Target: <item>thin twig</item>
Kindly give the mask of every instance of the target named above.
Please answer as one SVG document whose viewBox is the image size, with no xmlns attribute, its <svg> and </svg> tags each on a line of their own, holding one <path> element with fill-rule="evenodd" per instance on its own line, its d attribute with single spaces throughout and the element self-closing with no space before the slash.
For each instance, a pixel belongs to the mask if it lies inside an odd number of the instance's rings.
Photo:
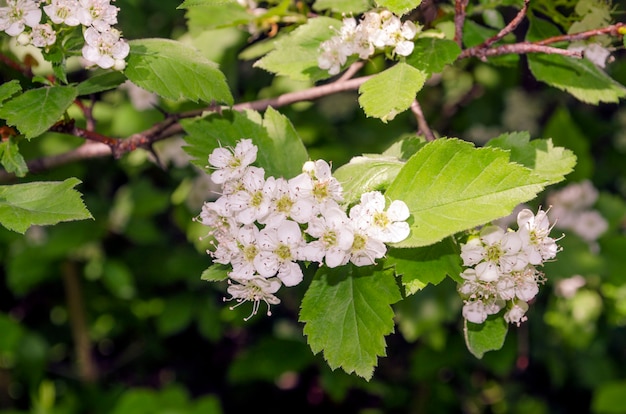
<svg viewBox="0 0 626 414">
<path fill-rule="evenodd" d="M 484 60 L 488 57 L 493 56 L 497 56 L 509 54 L 526 54 L 533 53 L 554 54 L 577 58 L 582 58 L 584 54 L 580 51 L 570 50 L 546 46 L 528 42 L 521 42 L 519 43 L 502 45 L 492 48 L 484 49 L 478 48 L 467 49 L 460 54 L 458 59 L 462 59 L 470 57 L 477 57 L 482 60 Z"/>
<path fill-rule="evenodd" d="M 462 46 L 463 28 L 466 16 L 466 8 L 469 0 L 455 0 L 455 14 L 454 18 L 455 28 L 455 32 L 454 39 L 461 48 Z"/>
<path fill-rule="evenodd" d="M 436 138 L 433 132 L 430 128 L 425 118 L 424 114 L 420 105 L 416 98 L 411 105 L 411 110 L 415 116 L 418 124 L 418 134 L 423 134 L 427 141 L 434 141 Z"/>
<path fill-rule="evenodd" d="M 524 4 L 522 8 L 511 22 L 504 27 L 501 31 L 494 36 L 486 40 L 483 44 L 484 47 L 488 47 L 497 42 L 503 38 L 517 28 L 526 15 L 528 6 L 530 0 L 524 0 Z"/>
<path fill-rule="evenodd" d="M 595 36 L 608 35 L 616 37 L 625 35 L 624 30 L 626 27 L 626 23 L 618 23 L 599 29 L 595 29 L 577 33 L 555 36 L 535 42 L 533 43 L 540 45 L 546 45 L 561 42 L 570 42 L 587 39 Z"/>
<path fill-rule="evenodd" d="M 358 60 L 348 67 L 348 68 L 338 79 L 339 82 L 345 81 L 354 77 L 359 70 L 364 66 L 365 62 L 361 60 Z"/>
</svg>

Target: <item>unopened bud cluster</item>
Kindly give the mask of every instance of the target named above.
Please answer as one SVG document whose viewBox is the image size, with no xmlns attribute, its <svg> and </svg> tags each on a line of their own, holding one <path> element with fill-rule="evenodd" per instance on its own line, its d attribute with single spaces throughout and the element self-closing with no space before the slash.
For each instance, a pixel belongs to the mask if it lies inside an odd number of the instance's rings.
<svg viewBox="0 0 626 414">
<path fill-rule="evenodd" d="M 360 59 L 367 59 L 379 50 L 391 50 L 394 55 L 407 56 L 411 54 L 414 48 L 413 39 L 421 29 L 409 20 L 403 22 L 388 10 L 366 12 L 358 23 L 354 17 L 344 18 L 342 26 L 339 30 L 337 35 L 322 43 L 320 47 L 321 53 L 318 59 L 318 66 L 322 69 L 327 70 L 332 75 L 338 74 L 350 55 L 358 55 Z"/>
<path fill-rule="evenodd" d="M 386 254 L 386 243 L 403 241 L 409 234 L 409 227 L 406 221 L 410 214 L 405 203 L 398 200 L 391 202 L 386 210 L 386 198 L 378 191 L 362 194 L 359 204 L 353 206 L 347 214 L 340 204 L 343 200 L 341 184 L 332 176 L 330 165 L 322 160 L 305 162 L 301 174 L 290 179 L 271 177 L 265 178 L 265 169 L 251 165 L 256 159 L 258 149 L 250 139 L 242 139 L 232 148 L 217 148 L 209 155 L 209 165 L 215 169 L 211 175 L 213 182 L 222 185 L 222 195 L 215 201 L 205 203 L 199 218 L 201 222 L 211 228 L 210 233 L 215 239 L 215 249 L 208 252 L 216 263 L 230 265 L 228 294 L 239 304 L 248 301 L 254 302 L 251 316 L 257 313 L 261 300 L 268 305 L 277 304 L 281 301 L 274 295 L 282 285 L 295 286 L 303 280 L 303 273 L 298 261 L 315 262 L 332 268 L 350 263 L 359 266 L 371 265 Z"/>
<path fill-rule="evenodd" d="M 534 298 L 539 291 L 539 286 L 544 280 L 543 273 L 536 268 L 546 261 L 554 258 L 559 250 L 556 240 L 548 236 L 551 228 L 546 212 L 540 209 L 536 214 L 525 208 L 517 216 L 518 231 L 504 230 L 498 226 L 488 225 L 461 246 L 461 256 L 464 266 L 468 267 L 461 275 L 465 281 L 457 288 L 464 300 L 462 314 L 466 320 L 479 324 L 484 322 L 489 315 L 496 314 L 505 309 L 504 320 L 518 325 L 528 319 L 525 315 L 528 308 L 528 302 Z"/>
<path fill-rule="evenodd" d="M 57 43 L 57 35 L 66 32 L 67 27 L 74 27 L 81 26 L 85 43 L 82 49 L 82 57 L 92 65 L 97 65 L 105 69 L 112 68 L 121 71 L 125 66 L 125 59 L 129 53 L 130 48 L 128 44 L 122 37 L 121 32 L 113 27 L 117 22 L 118 8 L 110 4 L 112 0 L 6 0 L 6 6 L 0 8 L 0 30 L 17 39 L 18 43 L 22 45 L 32 45 L 39 48 L 48 49 Z M 42 24 L 42 16 L 46 17 Z M 62 38 L 59 43 L 64 43 Z"/>
</svg>

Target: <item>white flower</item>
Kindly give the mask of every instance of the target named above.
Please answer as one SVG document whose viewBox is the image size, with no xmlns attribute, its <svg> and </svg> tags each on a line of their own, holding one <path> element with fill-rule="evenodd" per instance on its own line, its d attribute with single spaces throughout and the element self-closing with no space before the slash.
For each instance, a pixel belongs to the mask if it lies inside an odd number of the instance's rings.
<svg viewBox="0 0 626 414">
<path fill-rule="evenodd" d="M 230 211 L 234 213 L 236 220 L 243 224 L 250 224 L 257 220 L 261 220 L 268 214 L 270 203 L 270 194 L 272 190 L 273 180 L 267 181 L 264 178 L 264 169 L 251 166 L 246 169 L 243 176 L 240 179 L 240 190 L 235 193 L 228 196 L 228 207 Z"/>
<path fill-rule="evenodd" d="M 555 294 L 568 299 L 573 297 L 580 288 L 586 285 L 586 281 L 584 277 L 580 275 L 575 275 L 571 277 L 559 280 L 555 284 Z"/>
<path fill-rule="evenodd" d="M 474 301 L 469 301 L 465 303 L 462 309 L 462 314 L 464 318 L 468 321 L 476 324 L 480 324 L 484 322 L 487 318 L 488 314 L 485 306 L 483 302 L 479 300 Z"/>
<path fill-rule="evenodd" d="M 42 48 L 53 45 L 56 41 L 56 33 L 49 24 L 42 24 L 35 26 L 32 30 L 31 37 L 31 45 Z"/>
<path fill-rule="evenodd" d="M 346 63 L 348 55 L 341 39 L 337 37 L 334 37 L 322 43 L 320 47 L 321 51 L 320 55 L 318 57 L 318 68 L 328 71 L 330 75 L 337 75 L 341 70 L 341 66 Z"/>
<path fill-rule="evenodd" d="M 256 274 L 256 269 L 254 266 L 254 260 L 259 252 L 257 242 L 259 231 L 255 225 L 247 225 L 238 229 L 235 238 L 236 251 L 232 256 L 230 262 L 232 266 L 232 270 L 229 274 L 230 277 L 237 280 L 248 279 L 252 278 Z"/>
<path fill-rule="evenodd" d="M 363 193 L 359 204 L 353 207 L 350 211 L 350 217 L 353 222 L 371 236 L 385 243 L 392 243 L 399 242 L 407 238 L 410 232 L 409 224 L 405 222 L 411 216 L 407 206 L 402 200 L 394 200 L 390 205 L 387 211 L 385 211 L 385 197 L 378 191 Z"/>
<path fill-rule="evenodd" d="M 261 250 L 255 258 L 254 263 L 255 267 L 260 275 L 266 277 L 277 275 L 285 286 L 294 286 L 300 283 L 303 278 L 303 273 L 299 265 L 295 261 L 299 259 L 298 252 L 304 242 L 301 231 L 297 223 L 286 219 L 279 227 L 269 228 L 267 227 L 260 231 L 257 241 L 258 246 Z"/>
<path fill-rule="evenodd" d="M 280 300 L 274 295 L 279 289 L 281 285 L 280 281 L 275 278 L 268 279 L 257 276 L 247 280 L 237 281 L 241 284 L 233 284 L 230 279 L 227 291 L 232 297 L 224 300 L 234 300 L 239 303 L 232 307 L 231 310 L 243 303 L 247 301 L 253 302 L 253 309 L 251 314 L 243 320 L 248 320 L 257 313 L 260 306 L 261 301 L 265 302 L 268 307 L 267 315 L 271 316 L 270 305 L 280 304 Z"/>
<path fill-rule="evenodd" d="M 317 160 L 315 161 L 307 161 L 303 166 L 303 172 L 309 175 L 312 179 L 311 188 L 303 188 L 301 187 L 298 189 L 306 194 L 308 192 L 318 203 L 323 204 L 328 200 L 331 200 L 335 202 L 343 202 L 343 190 L 341 185 L 332 175 L 330 164 L 323 160 Z"/>
<path fill-rule="evenodd" d="M 118 8 L 110 4 L 110 0 L 78 0 L 80 7 L 77 11 L 77 17 L 83 26 L 93 26 L 98 31 L 104 33 L 109 31 L 112 25 L 117 24 L 117 14 L 119 10 Z"/>
<path fill-rule="evenodd" d="M 520 324 L 528 319 L 525 314 L 528 309 L 528 303 L 521 301 L 516 301 L 511 307 L 504 315 L 504 319 L 509 323 L 513 323 L 520 327 Z"/>
<path fill-rule="evenodd" d="M 386 247 L 384 243 L 368 235 L 357 227 L 354 230 L 354 237 L 352 245 L 350 249 L 350 261 L 357 266 L 365 266 L 375 264 L 375 259 L 382 258 L 386 252 Z"/>
<path fill-rule="evenodd" d="M 39 2 L 32 0 L 6 0 L 6 7 L 0 7 L 0 30 L 4 31 L 11 36 L 16 36 L 23 32 L 26 26 L 33 27 L 37 26 L 40 23 L 42 12 L 39 6 Z"/>
<path fill-rule="evenodd" d="M 77 0 L 52 0 L 49 4 L 43 7 L 43 9 L 53 23 L 58 24 L 64 24 L 68 26 L 76 26 L 80 24 L 80 22 L 77 16 L 77 12 L 79 9 L 79 5 Z"/>
<path fill-rule="evenodd" d="M 288 181 L 283 178 L 274 179 L 271 177 L 267 179 L 271 184 L 271 200 L 267 216 L 263 219 L 259 220 L 260 223 L 272 227 L 279 225 L 284 220 L 289 218 L 299 223 L 307 223 L 314 217 L 317 211 L 317 206 L 314 200 L 310 198 L 300 196 L 295 181 Z"/>
<path fill-rule="evenodd" d="M 253 143 L 251 139 L 242 139 L 236 145 L 234 149 L 226 148 L 216 148 L 209 156 L 208 160 L 209 164 L 218 169 L 211 174 L 211 179 L 217 184 L 222 184 L 227 181 L 239 179 L 243 174 L 246 168 L 256 160 L 258 149 Z"/>
<path fill-rule="evenodd" d="M 88 61 L 105 69 L 112 68 L 117 70 L 121 70 L 125 67 L 125 63 L 124 59 L 129 55 L 130 47 L 126 41 L 122 39 L 119 30 L 113 29 L 102 33 L 91 27 L 85 30 L 84 34 L 85 44 L 82 50 L 83 57 Z"/>
<path fill-rule="evenodd" d="M 518 215 L 517 221 L 519 228 L 518 232 L 524 244 L 523 249 L 526 253 L 530 264 L 537 265 L 541 264 L 545 261 L 554 258 L 558 250 L 557 242 L 548 236 L 551 230 L 551 228 L 547 214 L 543 210 L 539 210 L 536 215 L 528 209 L 524 209 Z"/>
<path fill-rule="evenodd" d="M 313 218 L 308 225 L 306 233 L 318 239 L 309 243 L 300 250 L 305 259 L 321 263 L 324 258 L 328 267 L 332 268 L 346 264 L 350 258 L 350 252 L 354 239 L 354 234 L 349 224 L 349 220 L 345 212 L 338 207 L 325 210 L 323 216 Z"/>
<path fill-rule="evenodd" d="M 597 240 L 608 228 L 608 223 L 598 211 L 594 210 L 579 212 L 577 219 L 572 226 L 572 230 L 582 238 L 589 242 Z"/>
</svg>

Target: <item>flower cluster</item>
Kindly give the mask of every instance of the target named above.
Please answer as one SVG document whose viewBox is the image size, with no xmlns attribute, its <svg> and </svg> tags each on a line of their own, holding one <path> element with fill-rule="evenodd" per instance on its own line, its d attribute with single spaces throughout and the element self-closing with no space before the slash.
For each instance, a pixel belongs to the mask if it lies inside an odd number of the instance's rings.
<svg viewBox="0 0 626 414">
<path fill-rule="evenodd" d="M 125 66 L 125 61 L 130 49 L 129 45 L 121 36 L 121 32 L 113 27 L 117 22 L 118 8 L 110 4 L 111 0 L 6 0 L 6 6 L 0 8 L 0 31 L 4 31 L 9 35 L 17 38 L 18 43 L 22 45 L 32 45 L 39 48 L 49 48 L 57 42 L 57 34 L 63 32 L 65 27 L 71 27 L 82 26 L 85 43 L 82 49 L 82 55 L 89 63 L 106 69 L 111 68 L 122 70 Z M 40 23 L 45 12 L 46 22 Z"/>
<path fill-rule="evenodd" d="M 348 57 L 355 54 L 361 59 L 367 59 L 378 50 L 390 49 L 395 55 L 407 56 L 412 53 L 414 46 L 413 40 L 420 29 L 411 21 L 402 22 L 399 18 L 386 9 L 379 12 L 373 11 L 365 13 L 359 22 L 354 18 L 344 18 L 342 26 L 339 30 L 337 35 L 321 44 L 321 53 L 318 59 L 318 65 L 321 69 L 328 70 L 329 74 L 334 75 L 339 73 L 342 65 L 346 63 Z"/>
<path fill-rule="evenodd" d="M 551 206 L 549 213 L 551 219 L 555 220 L 555 227 L 565 230 L 570 230 L 588 242 L 595 242 L 608 228 L 608 224 L 605 218 L 596 210 L 592 208 L 599 196 L 598 191 L 589 180 L 585 180 L 578 183 L 572 183 L 558 191 L 552 192 L 547 196 L 547 201 Z"/>
<path fill-rule="evenodd" d="M 340 205 L 343 200 L 341 184 L 332 176 L 330 165 L 322 160 L 306 162 L 298 176 L 290 179 L 271 177 L 265 178 L 265 169 L 251 165 L 256 159 L 258 149 L 250 139 L 241 139 L 234 148 L 217 148 L 209 155 L 209 163 L 214 169 L 210 178 L 222 187 L 222 194 L 217 200 L 205 203 L 199 218 L 201 222 L 211 228 L 210 233 L 215 239 L 215 249 L 209 252 L 214 262 L 232 266 L 229 276 L 228 292 L 238 304 L 248 301 L 254 302 L 251 316 L 257 313 L 261 300 L 269 306 L 281 301 L 274 295 L 282 285 L 295 287 L 304 277 L 299 261 L 316 262 L 332 268 L 351 262 L 359 267 L 372 264 L 386 253 L 385 243 L 401 241 L 409 235 L 409 227 L 406 221 L 410 214 L 405 202 L 394 200 L 385 210 L 386 200 L 380 192 L 364 192 L 359 203 L 351 208 L 348 215 Z"/>
<path fill-rule="evenodd" d="M 489 315 L 497 313 L 506 308 L 504 316 L 506 322 L 519 324 L 527 319 L 525 315 L 528 308 L 528 302 L 535 297 L 539 290 L 539 284 L 544 281 L 543 274 L 536 269 L 546 261 L 554 258 L 559 249 L 555 239 L 549 237 L 551 228 L 546 211 L 539 210 L 536 215 L 527 208 L 518 213 L 517 218 L 519 229 L 515 231 L 510 230 L 506 231 L 496 225 L 488 225 L 461 246 L 461 256 L 464 266 L 469 267 L 460 275 L 465 281 L 457 288 L 464 300 L 462 313 L 465 319 L 474 323 L 483 323 Z"/>
</svg>

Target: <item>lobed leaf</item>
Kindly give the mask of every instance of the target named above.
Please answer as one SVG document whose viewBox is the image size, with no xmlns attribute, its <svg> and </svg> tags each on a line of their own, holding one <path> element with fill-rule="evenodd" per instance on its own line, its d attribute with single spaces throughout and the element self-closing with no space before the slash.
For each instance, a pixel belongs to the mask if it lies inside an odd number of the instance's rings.
<svg viewBox="0 0 626 414">
<path fill-rule="evenodd" d="M 316 17 L 308 20 L 306 24 L 300 26 L 288 35 L 277 40 L 275 44 L 275 49 L 254 64 L 255 66 L 276 74 L 290 77 L 295 80 L 319 80 L 329 78 L 328 71 L 318 68 L 318 61 L 319 51 L 321 43 L 333 37 L 342 24 L 340 20 L 324 17 Z"/>
<path fill-rule="evenodd" d="M 9 139 L 0 143 L 0 162 L 7 172 L 13 173 L 18 177 L 24 177 L 28 171 L 27 165 L 23 157 L 19 152 L 18 145 L 14 139 Z"/>
<path fill-rule="evenodd" d="M 130 41 L 131 50 L 125 72 L 126 76 L 135 84 L 151 92 L 171 100 L 186 99 L 196 102 L 200 100 L 206 102 L 222 102 L 229 105 L 233 103 L 233 99 L 223 73 L 219 70 L 217 65 L 205 58 L 194 48 L 179 42 L 167 39 L 141 39 Z"/>
<path fill-rule="evenodd" d="M 29 90 L 4 103 L 0 110 L 0 118 L 6 120 L 7 124 L 16 126 L 19 131 L 28 139 L 38 136 L 45 132 L 60 119 L 77 96 L 77 88 L 69 86 L 53 86 L 51 87 L 45 87 Z"/>
<path fill-rule="evenodd" d="M 79 96 L 88 95 L 116 88 L 127 80 L 126 76 L 122 72 L 116 71 L 111 71 L 98 74 L 78 84 L 77 89 Z"/>
<path fill-rule="evenodd" d="M 475 324 L 464 320 L 464 336 L 467 348 L 474 356 L 480 359 L 486 352 L 502 348 L 508 331 L 508 324 L 501 315 L 490 315 L 483 324 Z"/>
<path fill-rule="evenodd" d="M 375 0 L 379 7 L 384 7 L 388 9 L 395 14 L 402 15 L 416 8 L 421 4 L 422 0 Z"/>
<path fill-rule="evenodd" d="M 213 281 L 213 282 L 225 280 L 228 278 L 228 272 L 230 271 L 230 267 L 219 263 L 215 263 L 209 267 L 203 272 L 201 276 L 201 280 L 208 281 Z"/>
<path fill-rule="evenodd" d="M 440 139 L 427 144 L 406 163 L 386 192 L 386 198 L 403 200 L 408 206 L 411 213 L 409 220 L 411 232 L 408 238 L 402 242 L 398 243 L 396 247 L 416 247 L 429 245 L 460 231 L 466 230 L 507 215 L 520 203 L 534 198 L 543 188 L 546 183 L 544 179 L 536 175 L 529 169 L 519 164 L 509 162 L 509 153 L 495 148 L 475 148 L 472 144 L 456 139 Z"/>
<path fill-rule="evenodd" d="M 416 39 L 414 51 L 407 57 L 406 62 L 410 65 L 429 74 L 441 72 L 445 66 L 454 62 L 461 52 L 461 50 L 457 43 L 451 40 L 432 37 L 424 37 Z"/>
<path fill-rule="evenodd" d="M 317 272 L 302 301 L 300 316 L 300 321 L 305 323 L 304 332 L 314 353 L 322 352 L 331 369 L 340 367 L 349 374 L 353 372 L 366 379 L 371 378 L 379 356 L 385 356 L 385 336 L 394 331 L 394 313 L 391 305 L 401 299 L 400 293 L 392 270 L 382 270 L 371 267 L 356 267 L 350 264 L 342 267 L 331 269 L 322 266 Z"/>
<path fill-rule="evenodd" d="M 406 63 L 401 62 L 388 69 L 378 74 L 361 85 L 359 89 L 359 102 L 368 117 L 369 116 L 380 118 L 384 122 L 391 120 L 398 114 L 409 108 L 415 98 L 418 91 L 421 90 L 427 78 L 426 73 Z"/>
<path fill-rule="evenodd" d="M 0 186 L 0 223 L 9 229 L 23 234 L 31 225 L 49 225 L 61 222 L 87 219 L 92 217 L 84 205 L 80 193 L 73 189 L 81 181 L 76 178 L 70 178 L 60 182 L 37 182 L 22 184 Z"/>
<path fill-rule="evenodd" d="M 18 80 L 11 80 L 0 85 L 0 104 L 13 96 L 22 90 L 21 86 Z"/>
</svg>

